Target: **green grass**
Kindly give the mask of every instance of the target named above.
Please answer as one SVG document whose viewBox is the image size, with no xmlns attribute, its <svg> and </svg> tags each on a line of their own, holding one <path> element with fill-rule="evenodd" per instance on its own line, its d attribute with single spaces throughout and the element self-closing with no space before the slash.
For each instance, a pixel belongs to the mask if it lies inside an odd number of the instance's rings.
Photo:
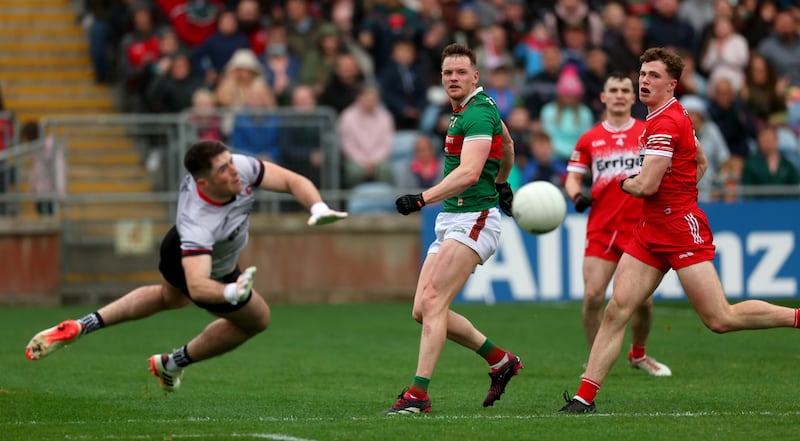
<svg viewBox="0 0 800 441">
<path fill-rule="evenodd" d="M 673 369 L 673 378 L 653 378 L 627 367 L 622 356 L 604 384 L 597 399 L 598 414 L 575 416 L 553 415 L 562 404 L 562 391 L 575 392 L 586 355 L 580 320 L 580 304 L 461 305 L 456 307 L 497 343 L 522 356 L 525 366 L 501 400 L 486 410 L 480 406 L 489 382 L 485 362 L 472 352 L 448 342 L 431 381 L 432 415 L 386 417 L 378 413 L 392 404 L 399 391 L 411 381 L 416 363 L 419 328 L 410 318 L 410 305 L 273 305 L 271 328 L 232 353 L 188 367 L 181 390 L 165 396 L 147 369 L 147 356 L 183 345 L 211 320 L 199 309 L 189 308 L 102 330 L 36 363 L 24 359 L 24 346 L 34 333 L 67 317 L 80 317 L 91 308 L 2 308 L 0 314 L 3 332 L 0 360 L 0 440 L 284 440 L 288 441 L 375 440 L 727 440 L 796 439 L 800 413 L 798 409 L 798 334 L 788 329 L 716 335 L 705 329 L 686 303 L 658 303 L 648 351 Z"/>
</svg>

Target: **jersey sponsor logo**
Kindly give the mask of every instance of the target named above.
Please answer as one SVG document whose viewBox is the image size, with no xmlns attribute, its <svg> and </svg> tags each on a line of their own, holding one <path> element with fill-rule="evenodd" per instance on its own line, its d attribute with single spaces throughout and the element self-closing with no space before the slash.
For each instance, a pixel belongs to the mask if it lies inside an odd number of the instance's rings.
<svg viewBox="0 0 800 441">
<path fill-rule="evenodd" d="M 606 158 L 598 159 L 595 164 L 597 171 L 600 172 L 610 170 L 632 170 L 641 166 L 642 161 L 642 157 L 622 156 L 611 159 Z"/>
<path fill-rule="evenodd" d="M 460 155 L 463 144 L 464 137 L 462 136 L 447 135 L 445 139 L 444 152 L 449 155 Z"/>
<path fill-rule="evenodd" d="M 679 259 L 683 259 L 691 257 L 695 254 L 689 250 L 688 252 L 680 254 L 679 257 Z"/>
</svg>

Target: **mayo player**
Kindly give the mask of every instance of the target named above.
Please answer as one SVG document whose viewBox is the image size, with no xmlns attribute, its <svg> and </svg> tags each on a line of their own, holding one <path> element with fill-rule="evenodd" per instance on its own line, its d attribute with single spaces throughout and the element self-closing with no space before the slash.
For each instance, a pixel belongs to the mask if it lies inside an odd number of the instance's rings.
<svg viewBox="0 0 800 441">
<path fill-rule="evenodd" d="M 443 212 L 438 214 L 435 223 L 436 238 L 429 247 L 421 269 L 414 298 L 412 316 L 422 327 L 416 371 L 409 387 L 399 394 L 397 401 L 385 413 L 389 415 L 424 413 L 432 411 L 428 387 L 443 347 L 448 339 L 477 353 L 490 367 L 490 387 L 483 401 L 483 407 L 492 406 L 503 394 L 509 381 L 520 372 L 522 363 L 519 357 L 497 345 L 483 334 L 465 317 L 450 309 L 450 305 L 478 265 L 483 263 L 497 251 L 501 227 L 500 209 L 511 216 L 513 194 L 507 180 L 514 161 L 513 142 L 493 100 L 478 85 L 479 77 L 475 56 L 471 49 L 461 44 L 450 44 L 442 52 L 442 81 L 453 109 L 445 143 L 445 158 L 444 177 L 439 183 L 417 194 L 408 194 L 396 199 L 397 211 L 405 216 L 418 211 L 428 203 L 443 202 Z"/>
<path fill-rule="evenodd" d="M 77 320 L 67 320 L 34 336 L 26 347 L 26 358 L 37 360 L 91 332 L 123 322 L 141 319 L 162 311 L 184 307 L 192 303 L 218 317 L 198 335 L 171 354 L 156 354 L 149 358 L 150 369 L 164 391 L 171 392 L 180 386 L 184 368 L 193 363 L 205 360 L 232 350 L 267 328 L 271 315 L 265 300 L 252 288 L 256 268 L 251 267 L 242 272 L 238 266 L 238 258 L 248 241 L 249 214 L 255 200 L 255 189 L 290 193 L 303 205 L 310 209 L 309 225 L 324 225 L 347 217 L 347 213 L 332 210 L 322 201 L 319 191 L 307 178 L 271 163 L 247 156 L 231 153 L 225 144 L 215 141 L 199 141 L 189 149 L 183 160 L 188 173 L 180 188 L 176 224 L 166 234 L 161 243 L 159 270 L 164 278 L 161 284 L 140 287 L 95 312 Z"/>
<path fill-rule="evenodd" d="M 590 350 L 601 322 L 606 290 L 632 233 L 633 228 L 641 216 L 642 200 L 621 192 L 618 181 L 640 171 L 639 137 L 644 130 L 645 123 L 632 117 L 631 110 L 636 98 L 633 82 L 627 75 L 618 72 L 608 75 L 599 99 L 605 104 L 605 119 L 580 137 L 568 163 L 565 190 L 575 206 L 576 211 L 583 212 L 589 208 L 583 266 L 584 294 L 582 317 L 587 345 Z M 631 320 L 631 346 L 628 356 L 629 364 L 654 376 L 671 376 L 671 370 L 665 365 L 646 355 L 646 342 L 652 326 L 653 298 L 649 298 L 636 309 Z M 582 180 L 588 171 L 592 177 L 591 197 L 582 193 Z"/>
</svg>

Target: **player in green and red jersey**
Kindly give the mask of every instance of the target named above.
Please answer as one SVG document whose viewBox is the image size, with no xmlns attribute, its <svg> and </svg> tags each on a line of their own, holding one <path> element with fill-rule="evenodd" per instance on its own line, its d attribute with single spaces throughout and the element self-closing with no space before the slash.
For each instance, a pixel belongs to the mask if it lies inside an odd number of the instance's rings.
<svg viewBox="0 0 800 441">
<path fill-rule="evenodd" d="M 447 338 L 472 350 L 483 357 L 490 366 L 491 385 L 482 406 L 489 406 L 499 399 L 509 381 L 523 367 L 519 357 L 495 345 L 463 316 L 449 309 L 451 303 L 477 266 L 484 263 L 497 249 L 501 227 L 499 206 L 507 216 L 511 214 L 512 193 L 507 181 L 514 159 L 513 142 L 493 100 L 478 85 L 479 77 L 474 53 L 467 47 L 452 43 L 442 51 L 442 83 L 450 99 L 453 110 L 445 142 L 445 161 L 444 178 L 437 184 L 421 193 L 404 195 L 396 200 L 397 211 L 404 215 L 417 211 L 429 203 L 443 202 L 443 212 L 436 218 L 435 239 L 430 246 L 420 274 L 415 295 L 412 315 L 422 326 L 417 370 L 411 386 L 401 394 L 387 414 L 404 414 L 430 412 L 431 407 L 427 389 L 440 353 Z"/>
</svg>

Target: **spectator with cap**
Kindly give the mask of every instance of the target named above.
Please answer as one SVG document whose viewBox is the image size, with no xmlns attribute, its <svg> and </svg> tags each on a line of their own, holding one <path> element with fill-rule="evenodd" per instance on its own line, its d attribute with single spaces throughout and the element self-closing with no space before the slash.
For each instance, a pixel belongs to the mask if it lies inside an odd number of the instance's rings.
<svg viewBox="0 0 800 441">
<path fill-rule="evenodd" d="M 243 108 L 247 91 L 253 84 L 262 83 L 266 86 L 266 82 L 262 66 L 251 49 L 238 49 L 227 64 L 223 75 L 215 89 L 215 93 L 218 104 L 221 108 L 232 112 L 223 120 L 223 133 L 228 136 L 232 127 L 232 114 Z"/>
<path fill-rule="evenodd" d="M 541 129 L 550 136 L 553 144 L 555 157 L 563 161 L 568 160 L 580 135 L 590 129 L 594 124 L 594 118 L 590 109 L 582 102 L 584 89 L 579 77 L 577 70 L 574 66 L 567 66 L 562 72 L 556 86 L 556 98 L 544 106 L 541 111 L 540 122 Z"/>
</svg>

